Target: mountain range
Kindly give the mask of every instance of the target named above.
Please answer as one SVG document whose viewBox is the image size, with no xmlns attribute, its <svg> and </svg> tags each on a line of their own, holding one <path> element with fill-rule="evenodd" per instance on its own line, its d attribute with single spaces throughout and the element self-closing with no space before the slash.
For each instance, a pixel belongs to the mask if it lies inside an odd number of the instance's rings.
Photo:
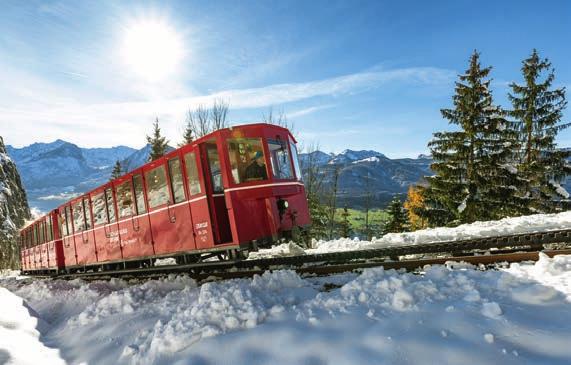
<svg viewBox="0 0 571 365">
<path fill-rule="evenodd" d="M 6 146 L 7 153 L 15 161 L 27 192 L 30 206 L 43 211 L 47 211 L 59 205 L 66 200 L 78 194 L 92 189 L 108 181 L 114 164 L 117 160 L 122 161 L 125 168 L 132 168 L 144 164 L 148 155 L 149 147 L 146 146 L 139 150 L 124 146 L 120 146 L 109 148 L 83 148 L 60 139 L 50 143 L 37 143 L 21 148 Z"/>
<path fill-rule="evenodd" d="M 108 148 L 82 148 L 72 143 L 60 140 L 49 143 L 37 143 L 21 148 L 6 146 L 7 153 L 16 164 L 26 190 L 30 207 L 36 208 L 42 211 L 48 211 L 76 195 L 94 188 L 108 181 L 115 161 L 121 161 L 124 171 L 129 171 L 145 163 L 149 155 L 151 146 L 147 145 L 140 149 L 123 146 Z M 352 150 L 348 149 L 338 154 L 315 151 L 310 154 L 300 154 L 300 162 L 303 167 L 310 159 L 321 168 L 324 184 L 330 187 L 333 183 L 333 170 L 338 169 L 338 206 L 347 206 L 353 208 L 363 208 L 368 190 L 373 197 L 372 207 L 384 207 L 395 194 L 405 194 L 410 185 L 421 182 L 424 176 L 431 175 L 430 165 L 432 161 L 430 156 L 420 155 L 416 158 L 402 158 L 392 159 L 379 152 L 370 150 Z M 571 177 L 563 185 L 571 192 Z"/>
<path fill-rule="evenodd" d="M 338 198 L 338 206 L 347 206 L 353 208 L 364 208 L 366 197 L 369 193 L 373 198 L 371 202 L 372 207 L 385 207 L 395 194 L 405 194 L 409 186 L 421 182 L 424 176 L 431 175 L 430 165 L 432 161 L 430 156 L 421 155 L 416 158 L 408 158 L 392 159 L 379 152 L 370 150 L 352 150 L 348 149 L 338 154 L 328 154 L 321 151 L 311 152 L 312 156 L 305 154 L 300 154 L 300 161 L 302 165 L 307 165 L 309 160 L 320 166 L 324 184 L 330 188 L 333 184 L 334 169 L 338 170 L 337 194 Z"/>
<path fill-rule="evenodd" d="M 115 161 L 121 161 L 124 171 L 129 171 L 147 162 L 150 150 L 149 144 L 138 150 L 124 146 L 108 148 L 82 148 L 72 143 L 60 140 L 49 143 L 37 143 L 21 148 L 6 146 L 7 152 L 16 163 L 28 195 L 30 206 L 46 212 L 78 194 L 92 189 L 108 181 Z M 342 204 L 347 204 L 351 207 L 360 207 L 366 190 L 364 175 L 370 177 L 370 188 L 382 204 L 398 193 L 404 193 L 410 184 L 416 183 L 425 175 L 430 174 L 429 165 L 431 160 L 424 155 L 417 159 L 391 159 L 376 151 L 364 151 L 346 150 L 338 154 L 326 153 L 319 151 L 314 152 L 315 161 L 327 171 L 336 166 L 340 168 L 339 181 L 339 197 Z M 308 154 L 299 154 L 302 165 L 308 158 Z M 328 173 L 324 183 L 331 183 Z"/>
</svg>

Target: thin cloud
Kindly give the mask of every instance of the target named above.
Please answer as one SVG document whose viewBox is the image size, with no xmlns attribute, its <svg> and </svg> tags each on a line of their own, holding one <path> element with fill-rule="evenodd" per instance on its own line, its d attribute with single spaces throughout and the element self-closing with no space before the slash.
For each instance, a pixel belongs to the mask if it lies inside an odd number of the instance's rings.
<svg viewBox="0 0 571 365">
<path fill-rule="evenodd" d="M 299 110 L 289 113 L 287 113 L 287 117 L 290 119 L 294 119 L 313 113 L 317 111 L 331 108 L 335 106 L 334 104 L 325 104 L 327 105 L 323 105 L 315 106 Z"/>
<path fill-rule="evenodd" d="M 39 104 L 13 106 L 0 104 L 1 129 L 6 130 L 7 123 L 19 125 L 18 132 L 11 128 L 13 133 L 8 133 L 14 144 L 21 145 L 33 140 L 45 140 L 47 136 L 61 136 L 60 132 L 67 127 L 74 128 L 72 140 L 86 146 L 126 144 L 138 146 L 143 139 L 150 120 L 158 116 L 168 138 L 176 138 L 178 124 L 182 123 L 186 111 L 199 105 L 208 105 L 217 99 L 225 99 L 230 105 L 231 110 L 259 108 L 326 96 L 335 98 L 343 95 L 360 93 L 392 83 L 416 83 L 432 85 L 450 82 L 455 76 L 455 71 L 432 68 L 405 68 L 399 69 L 361 72 L 322 80 L 299 83 L 276 84 L 258 88 L 225 90 L 208 95 L 177 98 L 167 100 L 87 104 L 74 101 L 63 104 L 61 98 L 47 94 L 43 103 Z M 292 113 L 291 118 L 319 110 L 314 107 Z M 54 101 L 53 107 L 48 107 L 50 99 Z M 35 97 L 39 96 L 36 89 Z"/>
</svg>

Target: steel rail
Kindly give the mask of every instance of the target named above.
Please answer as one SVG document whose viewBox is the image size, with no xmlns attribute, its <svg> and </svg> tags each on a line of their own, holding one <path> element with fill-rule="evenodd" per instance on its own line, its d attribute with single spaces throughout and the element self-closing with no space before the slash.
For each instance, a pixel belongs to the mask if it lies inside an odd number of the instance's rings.
<svg viewBox="0 0 571 365">
<path fill-rule="evenodd" d="M 257 275 L 261 275 L 266 272 L 284 269 L 291 269 L 304 276 L 324 276 L 341 273 L 360 271 L 369 268 L 378 267 L 382 267 L 386 270 L 395 269 L 403 269 L 410 271 L 422 270 L 427 265 L 443 265 L 447 263 L 468 263 L 474 265 L 484 265 L 488 267 L 493 264 L 518 262 L 527 261 L 537 261 L 541 252 L 550 257 L 558 255 L 571 255 L 571 249 L 562 249 L 558 250 L 549 250 L 530 252 L 522 252 L 500 253 L 487 255 L 450 257 L 438 258 L 411 259 L 399 261 L 382 261 L 376 260 L 336 264 L 332 264 L 304 267 L 275 267 L 271 269 L 251 268 L 240 270 L 229 270 L 205 272 L 198 273 L 192 276 L 198 282 L 215 281 L 242 278 L 248 278 Z M 141 273 L 136 273 L 132 276 L 126 275 L 122 277 L 128 279 L 150 279 L 164 276 L 165 274 L 154 273 L 149 275 L 141 275 Z M 105 276 L 102 272 L 102 276 L 85 277 L 89 280 L 100 280 L 103 278 L 110 278 L 113 276 Z"/>
<path fill-rule="evenodd" d="M 54 277 L 66 279 L 75 278 L 88 278 L 130 276 L 157 276 L 174 273 L 189 273 L 193 276 L 201 276 L 233 270 L 244 271 L 263 271 L 278 268 L 286 268 L 309 271 L 313 267 L 323 267 L 335 265 L 360 265 L 358 261 L 390 258 L 392 261 L 384 261 L 386 266 L 390 266 L 389 262 L 413 262 L 410 260 L 398 261 L 399 256 L 435 254 L 446 254 L 445 260 L 457 260 L 461 257 L 472 257 L 467 255 L 477 250 L 501 249 L 516 247 L 522 250 L 533 250 L 538 251 L 546 244 L 561 243 L 567 245 L 571 243 L 571 229 L 479 238 L 462 240 L 395 246 L 358 250 L 301 255 L 285 257 L 277 257 L 249 260 L 238 260 L 206 262 L 178 265 L 152 266 L 154 267 L 123 269 L 119 270 L 61 274 Z M 498 256 L 501 252 L 496 254 L 491 256 Z"/>
</svg>

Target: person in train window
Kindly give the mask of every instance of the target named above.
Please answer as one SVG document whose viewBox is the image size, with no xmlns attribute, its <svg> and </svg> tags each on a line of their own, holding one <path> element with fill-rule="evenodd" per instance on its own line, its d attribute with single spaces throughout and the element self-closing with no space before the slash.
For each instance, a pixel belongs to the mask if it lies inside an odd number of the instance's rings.
<svg viewBox="0 0 571 365">
<path fill-rule="evenodd" d="M 254 155 L 250 164 L 246 169 L 245 174 L 246 181 L 257 180 L 266 180 L 267 178 L 266 168 L 264 158 L 263 151 L 257 151 Z"/>
</svg>

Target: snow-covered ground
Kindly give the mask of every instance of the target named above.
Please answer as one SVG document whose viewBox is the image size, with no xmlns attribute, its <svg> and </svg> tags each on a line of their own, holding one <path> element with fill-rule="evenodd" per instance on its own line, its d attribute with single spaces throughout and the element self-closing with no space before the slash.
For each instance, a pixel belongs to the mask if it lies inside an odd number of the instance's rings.
<svg viewBox="0 0 571 365">
<path fill-rule="evenodd" d="M 144 282 L 127 282 L 120 280 L 101 282 L 31 280 L 7 275 L 0 280 L 0 301 L 0 363 L 26 363 L 56 364 L 61 362 L 99 364 L 472 364 L 570 364 L 571 347 L 571 256 L 559 256 L 552 259 L 542 255 L 538 263 L 513 264 L 505 269 L 482 271 L 468 265 L 426 266 L 423 276 L 379 268 L 365 270 L 362 274 L 345 274 L 321 278 L 303 278 L 291 271 L 278 271 L 253 278 L 207 283 L 200 286 L 187 277 L 172 277 Z"/>
<path fill-rule="evenodd" d="M 378 238 L 374 238 L 370 241 L 344 238 L 327 241 L 321 240 L 313 242 L 313 248 L 304 250 L 292 243 L 285 243 L 268 249 L 264 249 L 250 254 L 250 259 L 255 259 L 268 257 L 297 255 L 305 253 L 310 254 L 376 248 L 380 247 L 406 245 L 416 245 L 434 242 L 439 242 L 495 236 L 539 232 L 541 231 L 571 228 L 571 211 L 555 214 L 540 214 L 511 218 L 507 218 L 496 221 L 477 222 L 470 224 L 466 224 L 451 228 L 443 227 L 427 229 L 404 233 L 391 233 Z"/>
</svg>

